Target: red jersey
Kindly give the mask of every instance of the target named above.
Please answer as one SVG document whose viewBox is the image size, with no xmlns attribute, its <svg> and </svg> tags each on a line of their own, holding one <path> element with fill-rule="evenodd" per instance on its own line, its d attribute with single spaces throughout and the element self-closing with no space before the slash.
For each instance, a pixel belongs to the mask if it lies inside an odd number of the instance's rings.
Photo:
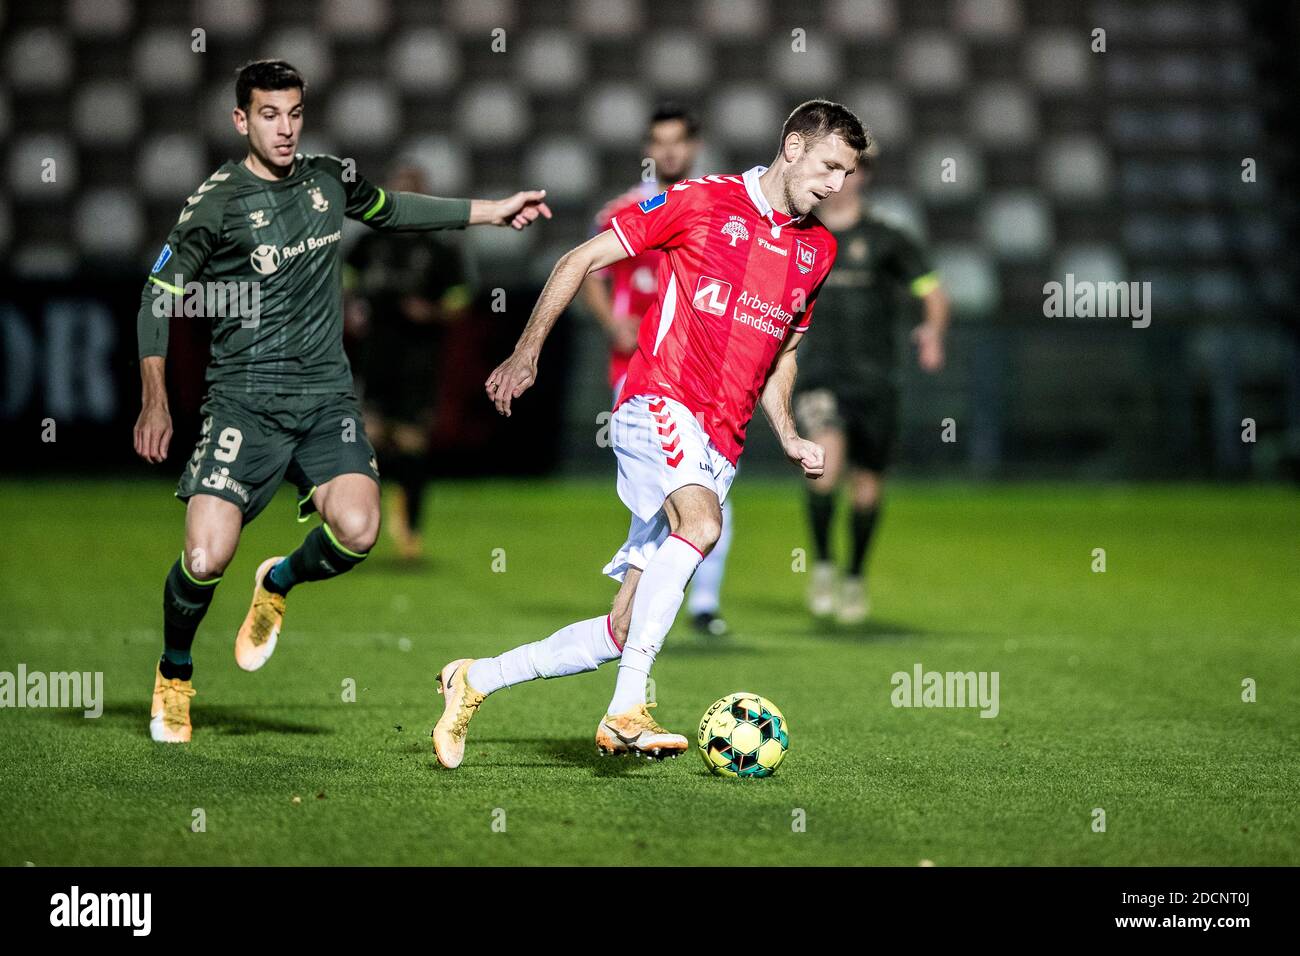
<svg viewBox="0 0 1300 956">
<path fill-rule="evenodd" d="M 609 279 L 612 310 L 616 318 L 640 321 L 657 300 L 656 272 L 665 254 L 657 250 L 648 250 L 641 255 L 621 260 L 605 269 Z M 641 184 L 608 203 L 596 217 L 596 233 L 607 230 L 613 216 L 634 211 L 638 203 L 655 195 L 659 188 L 654 182 Z M 622 352 L 611 343 L 609 361 L 609 383 L 612 389 L 625 377 L 633 351 Z"/>
<path fill-rule="evenodd" d="M 761 192 L 758 179 L 766 167 L 755 167 L 742 175 L 710 176 L 682 181 L 630 211 L 612 216 L 610 226 L 632 259 L 653 248 L 666 252 L 657 274 L 658 298 L 642 319 L 637 346 L 615 408 L 637 394 L 673 397 L 693 412 L 718 450 L 735 465 L 743 447 L 745 432 L 775 358 L 789 336 L 809 329 L 815 297 L 834 261 L 837 240 L 813 215 L 792 220 L 774 211 Z"/>
</svg>

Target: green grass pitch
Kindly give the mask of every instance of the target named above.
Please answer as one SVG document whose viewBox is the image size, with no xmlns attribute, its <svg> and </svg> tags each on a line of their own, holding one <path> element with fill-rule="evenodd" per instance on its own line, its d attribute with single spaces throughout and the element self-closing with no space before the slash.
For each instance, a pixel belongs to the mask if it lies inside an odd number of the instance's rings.
<svg viewBox="0 0 1300 956">
<path fill-rule="evenodd" d="M 0 710 L 0 864 L 919 864 L 1300 864 L 1300 667 L 1299 509 L 1294 489 L 1244 487 L 903 484 L 891 489 L 873 566 L 874 620 L 857 634 L 811 623 L 801 605 L 807 576 L 791 569 L 805 534 L 798 483 L 740 479 L 735 489 L 736 535 L 723 604 L 737 633 L 724 641 L 701 640 L 679 623 L 655 667 L 660 720 L 691 737 L 712 700 L 739 689 L 769 695 L 790 719 L 791 753 L 775 778 L 747 782 L 710 777 L 696 754 L 661 764 L 598 757 L 592 736 L 613 684 L 614 670 L 514 688 L 489 699 L 474 722 L 464 767 L 451 773 L 436 766 L 428 736 L 440 707 L 433 675 L 452 656 L 485 656 L 606 610 L 614 589 L 598 572 L 627 527 L 610 481 L 468 484 L 439 485 L 430 505 L 427 564 L 403 568 L 385 540 L 368 563 L 344 578 L 295 590 L 276 656 L 255 675 L 238 671 L 231 651 L 257 562 L 300 541 L 287 490 L 249 529 L 196 640 L 195 742 L 166 748 L 148 740 L 147 707 L 160 636 L 162 578 L 181 546 L 182 511 L 163 482 L 0 483 L 2 671 L 103 671 L 106 703 L 101 719 L 51 709 Z M 974 710 L 894 708 L 890 675 L 917 665 L 936 671 L 998 671 L 1001 713 L 984 720 Z M 1243 703 L 1243 678 L 1257 681 L 1257 701 Z M 1106 549 L 1106 572 L 1093 572 L 1093 549 Z M 342 701 L 345 678 L 356 680 L 356 702 Z M 1105 810 L 1105 832 L 1093 832 L 1094 808 Z M 191 829 L 201 808 L 207 829 Z"/>
</svg>

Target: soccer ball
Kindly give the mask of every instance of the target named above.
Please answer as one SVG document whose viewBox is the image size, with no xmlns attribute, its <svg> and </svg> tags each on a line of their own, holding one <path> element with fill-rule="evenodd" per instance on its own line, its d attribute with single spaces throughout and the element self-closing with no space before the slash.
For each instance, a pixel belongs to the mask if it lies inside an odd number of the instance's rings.
<svg viewBox="0 0 1300 956">
<path fill-rule="evenodd" d="M 731 777 L 765 777 L 773 774 L 784 758 L 789 746 L 787 721 L 781 711 L 767 699 L 753 693 L 739 692 L 720 699 L 708 708 L 701 721 L 698 734 L 698 747 L 704 762 L 714 774 Z"/>
</svg>

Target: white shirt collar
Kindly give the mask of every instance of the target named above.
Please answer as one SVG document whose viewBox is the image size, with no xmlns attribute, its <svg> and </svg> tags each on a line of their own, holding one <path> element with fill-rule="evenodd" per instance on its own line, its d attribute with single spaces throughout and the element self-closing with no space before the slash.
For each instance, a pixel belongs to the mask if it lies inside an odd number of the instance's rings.
<svg viewBox="0 0 1300 956">
<path fill-rule="evenodd" d="M 768 167 L 759 165 L 745 171 L 742 175 L 742 179 L 749 197 L 762 215 L 767 218 L 772 229 L 778 235 L 782 227 L 775 223 L 772 216 L 773 208 L 764 195 L 759 183 L 759 177 L 767 171 Z M 805 217 L 799 216 L 782 225 L 788 225 L 800 222 Z"/>
</svg>

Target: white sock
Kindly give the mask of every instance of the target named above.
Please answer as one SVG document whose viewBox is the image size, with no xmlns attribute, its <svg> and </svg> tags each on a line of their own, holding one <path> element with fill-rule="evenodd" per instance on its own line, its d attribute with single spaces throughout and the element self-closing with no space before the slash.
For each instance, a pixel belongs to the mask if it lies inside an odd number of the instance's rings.
<svg viewBox="0 0 1300 956">
<path fill-rule="evenodd" d="M 476 660 L 470 667 L 467 676 L 469 684 L 476 690 L 486 695 L 501 689 L 538 678 L 547 679 L 595 670 L 601 663 L 618 658 L 621 652 L 612 636 L 607 615 L 567 625 L 544 640 L 520 646 L 495 657 Z"/>
<path fill-rule="evenodd" d="M 616 715 L 646 702 L 646 682 L 654 661 L 683 601 L 685 587 L 701 561 L 701 552 L 684 539 L 671 534 L 649 560 L 638 583 L 633 603 L 629 632 L 620 661 L 615 691 L 608 712 Z"/>
<path fill-rule="evenodd" d="M 719 539 L 710 553 L 701 563 L 691 583 L 687 603 L 688 612 L 692 617 L 702 613 L 715 613 L 719 610 L 721 588 L 728 554 L 732 537 L 732 521 L 730 499 L 722 504 L 722 527 Z"/>
</svg>

